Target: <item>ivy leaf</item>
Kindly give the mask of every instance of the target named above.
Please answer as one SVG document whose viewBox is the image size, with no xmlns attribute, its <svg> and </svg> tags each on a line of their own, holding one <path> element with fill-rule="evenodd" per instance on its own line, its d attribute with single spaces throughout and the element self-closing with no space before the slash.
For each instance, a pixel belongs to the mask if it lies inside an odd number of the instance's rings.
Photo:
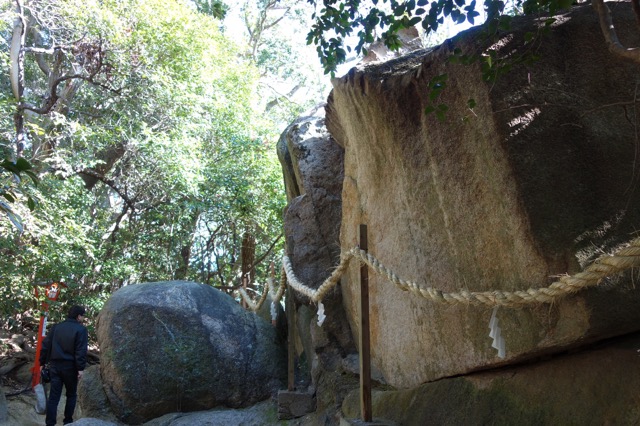
<svg viewBox="0 0 640 426">
<path fill-rule="evenodd" d="M 486 63 L 489 68 L 492 68 L 493 63 L 492 60 L 492 56 L 490 55 L 485 55 L 484 58 Z"/>
<path fill-rule="evenodd" d="M 479 12 L 474 11 L 470 11 L 467 15 L 467 19 L 473 26 L 474 24 L 474 18 L 480 15 Z"/>
<path fill-rule="evenodd" d="M 447 112 L 449 108 L 447 105 L 443 104 L 439 104 L 436 109 L 436 117 L 441 121 L 443 121 L 445 118 L 446 112 Z"/>
<path fill-rule="evenodd" d="M 444 6 L 443 11 L 444 16 L 446 17 L 452 14 L 453 8 L 453 4 L 451 1 L 447 1 Z"/>
</svg>

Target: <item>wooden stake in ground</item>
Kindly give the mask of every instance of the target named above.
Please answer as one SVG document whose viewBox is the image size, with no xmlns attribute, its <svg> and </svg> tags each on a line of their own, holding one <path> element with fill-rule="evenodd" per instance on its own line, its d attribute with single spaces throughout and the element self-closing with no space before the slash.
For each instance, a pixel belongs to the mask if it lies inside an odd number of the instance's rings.
<svg viewBox="0 0 640 426">
<path fill-rule="evenodd" d="M 361 412 L 363 421 L 368 422 L 372 421 L 371 379 L 370 364 L 370 336 L 369 313 L 368 271 L 368 266 L 363 263 L 360 269 L 360 290 L 361 296 L 360 305 L 361 309 L 360 316 L 361 320 L 360 327 L 360 380 Z M 367 230 L 367 225 L 360 224 L 360 250 L 368 251 Z"/>
</svg>

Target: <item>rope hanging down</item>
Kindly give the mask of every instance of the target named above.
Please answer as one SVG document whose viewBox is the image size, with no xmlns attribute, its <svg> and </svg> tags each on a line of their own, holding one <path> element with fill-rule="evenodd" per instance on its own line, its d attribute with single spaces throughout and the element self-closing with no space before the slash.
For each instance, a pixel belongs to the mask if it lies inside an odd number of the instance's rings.
<svg viewBox="0 0 640 426">
<path fill-rule="evenodd" d="M 283 256 L 283 268 L 290 286 L 295 290 L 317 303 L 336 285 L 352 258 L 366 264 L 379 274 L 385 277 L 402 290 L 409 291 L 418 296 L 436 302 L 451 304 L 459 303 L 477 305 L 516 307 L 539 303 L 551 303 L 565 296 L 576 293 L 586 288 L 598 285 L 601 280 L 606 277 L 640 265 L 640 237 L 629 242 L 627 246 L 619 250 L 612 255 L 606 255 L 599 258 L 581 272 L 571 276 L 564 276 L 547 287 L 537 288 L 514 292 L 496 290 L 492 291 L 474 292 L 464 290 L 459 292 L 444 292 L 430 287 L 422 288 L 417 283 L 401 279 L 391 270 L 370 254 L 356 247 L 341 255 L 340 263 L 330 276 L 316 289 L 304 285 L 295 275 L 290 260 L 287 256 Z"/>
<path fill-rule="evenodd" d="M 259 310 L 262 306 L 267 298 L 267 294 L 270 294 L 272 299 L 272 306 L 280 301 L 284 293 L 286 285 L 286 274 L 282 270 L 280 284 L 278 288 L 277 292 L 273 292 L 274 288 L 273 284 L 273 280 L 271 278 L 267 279 L 263 293 L 258 301 L 259 302 L 254 302 L 251 298 L 243 288 L 239 288 L 238 291 L 243 300 L 247 303 L 247 305 L 251 311 L 255 312 Z M 273 311 L 272 314 L 273 317 Z"/>
</svg>

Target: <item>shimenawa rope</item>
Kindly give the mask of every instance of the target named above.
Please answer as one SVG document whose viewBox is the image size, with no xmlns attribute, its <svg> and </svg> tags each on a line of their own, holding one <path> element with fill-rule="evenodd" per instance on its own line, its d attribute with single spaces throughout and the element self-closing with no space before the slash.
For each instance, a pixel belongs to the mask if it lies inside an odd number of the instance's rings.
<svg viewBox="0 0 640 426">
<path fill-rule="evenodd" d="M 342 254 L 339 264 L 329 277 L 316 289 L 306 286 L 296 277 L 290 259 L 283 255 L 283 272 L 276 302 L 280 300 L 287 281 L 294 290 L 308 297 L 314 302 L 320 302 L 329 290 L 335 287 L 352 259 L 368 265 L 372 270 L 386 278 L 402 290 L 411 292 L 415 295 L 438 303 L 516 307 L 544 303 L 552 303 L 565 296 L 576 293 L 586 288 L 598 285 L 602 279 L 640 265 L 640 237 L 631 241 L 611 255 L 602 256 L 582 271 L 572 276 L 564 276 L 547 287 L 535 288 L 519 291 L 503 291 L 499 290 L 478 292 L 464 290 L 457 292 L 445 292 L 429 287 L 424 288 L 414 282 L 405 280 L 399 277 L 372 255 L 356 247 Z M 240 293 L 252 310 L 258 310 L 266 297 L 266 289 L 257 305 L 251 301 L 245 291 L 241 289 Z"/>
</svg>

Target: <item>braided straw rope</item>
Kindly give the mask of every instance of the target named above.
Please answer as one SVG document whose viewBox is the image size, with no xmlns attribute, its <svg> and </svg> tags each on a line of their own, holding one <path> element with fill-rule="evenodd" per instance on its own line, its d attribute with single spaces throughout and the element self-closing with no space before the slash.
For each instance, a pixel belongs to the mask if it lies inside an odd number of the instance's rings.
<svg viewBox="0 0 640 426">
<path fill-rule="evenodd" d="M 326 293 L 336 286 L 339 280 L 348 267 L 350 261 L 354 256 L 354 250 L 358 250 L 356 247 L 348 252 L 341 255 L 341 259 L 339 264 L 329 277 L 316 289 L 314 289 L 305 285 L 296 277 L 290 260 L 287 256 L 283 256 L 283 267 L 290 286 L 295 290 L 308 297 L 314 302 L 320 301 Z"/>
<path fill-rule="evenodd" d="M 640 265 L 640 237 L 633 240 L 612 255 L 606 255 L 599 258 L 581 272 L 571 276 L 564 276 L 547 287 L 537 288 L 532 288 L 522 291 L 497 291 L 473 292 L 464 290 L 459 292 L 446 293 L 430 287 L 422 288 L 417 283 L 401 279 L 391 270 L 370 254 L 356 247 L 341 255 L 340 263 L 330 276 L 316 289 L 307 286 L 300 282 L 295 275 L 290 260 L 287 256 L 283 256 L 283 267 L 291 287 L 300 293 L 307 296 L 314 302 L 321 300 L 325 294 L 335 286 L 353 258 L 366 264 L 379 274 L 384 276 L 402 290 L 411 292 L 416 295 L 429 300 L 442 303 L 455 304 L 459 303 L 477 305 L 519 307 L 532 304 L 545 303 L 551 303 L 565 296 L 576 293 L 586 288 L 598 285 L 601 280 L 606 277 Z"/>
<path fill-rule="evenodd" d="M 265 289 L 257 303 L 253 301 L 244 288 L 238 288 L 238 292 L 243 300 L 247 303 L 248 309 L 254 312 L 260 309 L 266 299 L 268 292 L 266 288 Z M 268 287 L 268 284 L 265 284 L 265 287 Z"/>
<path fill-rule="evenodd" d="M 278 303 L 281 299 L 284 293 L 286 285 L 286 276 L 283 271 L 280 282 L 277 292 L 273 293 L 273 281 L 271 278 L 267 279 L 263 293 L 257 303 L 252 300 L 252 299 L 244 289 L 245 288 L 238 288 L 238 292 L 243 300 L 246 302 L 249 309 L 254 312 L 258 311 L 261 308 L 265 301 L 268 293 L 272 296 L 272 303 Z"/>
</svg>

